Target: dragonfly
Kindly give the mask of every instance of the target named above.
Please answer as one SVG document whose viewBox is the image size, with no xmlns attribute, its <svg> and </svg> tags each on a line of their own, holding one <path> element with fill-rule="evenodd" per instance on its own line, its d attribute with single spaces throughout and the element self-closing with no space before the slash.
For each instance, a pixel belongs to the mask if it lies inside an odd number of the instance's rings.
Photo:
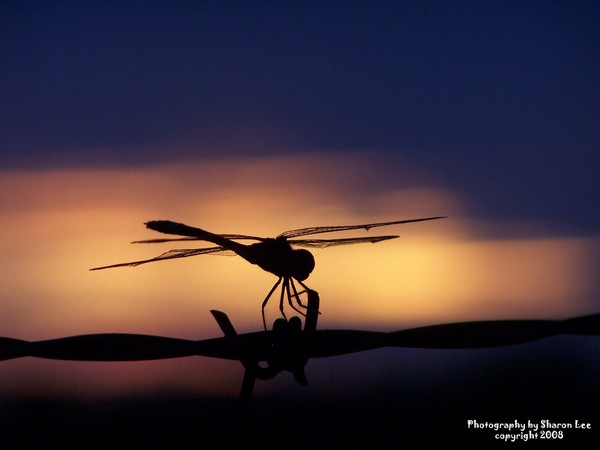
<svg viewBox="0 0 600 450">
<path fill-rule="evenodd" d="M 203 229 L 168 220 L 153 220 L 145 224 L 148 229 L 169 235 L 184 236 L 176 238 L 161 238 L 135 241 L 131 243 L 142 244 L 155 244 L 175 242 L 206 241 L 216 245 L 212 247 L 177 249 L 170 250 L 150 259 L 114 264 L 93 268 L 89 270 L 100 270 L 119 267 L 133 267 L 148 263 L 208 254 L 217 255 L 238 255 L 247 261 L 276 276 L 277 280 L 264 299 L 261 308 L 263 323 L 266 330 L 265 309 L 271 297 L 278 287 L 282 285 L 278 308 L 285 319 L 284 298 L 292 309 L 303 315 L 306 307 L 300 298 L 301 294 L 311 291 L 304 282 L 315 268 L 315 260 L 311 252 L 305 248 L 320 249 L 335 246 L 365 243 L 375 243 L 397 238 L 397 235 L 388 235 L 326 239 L 305 237 L 326 233 L 363 229 L 367 231 L 373 228 L 442 219 L 447 216 L 429 217 L 355 225 L 309 227 L 286 231 L 273 238 L 268 238 L 238 234 L 216 234 Z M 257 241 L 249 245 L 238 241 Z M 302 287 L 299 291 L 296 282 Z"/>
</svg>

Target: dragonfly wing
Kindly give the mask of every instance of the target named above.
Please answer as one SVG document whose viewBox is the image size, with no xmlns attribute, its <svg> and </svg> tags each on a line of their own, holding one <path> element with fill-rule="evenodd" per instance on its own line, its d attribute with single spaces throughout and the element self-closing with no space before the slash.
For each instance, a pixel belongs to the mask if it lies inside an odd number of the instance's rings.
<svg viewBox="0 0 600 450">
<path fill-rule="evenodd" d="M 330 232 L 345 231 L 359 229 L 369 230 L 372 228 L 393 225 L 417 222 L 433 220 L 445 218 L 447 216 L 437 216 L 432 217 L 384 222 L 357 225 L 339 226 L 333 226 L 311 227 L 287 231 L 279 235 L 280 237 L 291 238 L 315 234 L 327 233 Z"/>
<path fill-rule="evenodd" d="M 196 249 L 177 249 L 168 251 L 156 257 L 149 259 L 123 263 L 119 263 L 111 265 L 98 267 L 89 270 L 99 270 L 118 267 L 133 267 L 152 262 L 164 260 L 181 258 L 205 254 L 222 255 L 230 256 L 235 254 L 234 252 L 219 246 L 220 247 L 215 247 Z"/>
<path fill-rule="evenodd" d="M 250 240 L 263 241 L 266 239 L 262 237 L 253 236 L 238 234 L 221 234 L 222 237 L 233 240 Z"/>
<path fill-rule="evenodd" d="M 354 238 L 326 239 L 309 239 L 289 240 L 289 243 L 294 246 L 312 248 L 325 248 L 333 246 L 347 245 L 363 243 L 377 243 L 386 240 L 398 238 L 400 236 L 392 235 L 387 236 L 378 236 Z"/>
</svg>

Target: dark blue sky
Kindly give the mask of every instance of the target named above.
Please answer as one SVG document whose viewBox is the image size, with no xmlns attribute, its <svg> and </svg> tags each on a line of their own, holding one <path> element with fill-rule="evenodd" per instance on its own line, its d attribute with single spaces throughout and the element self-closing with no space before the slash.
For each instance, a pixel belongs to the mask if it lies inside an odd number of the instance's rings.
<svg viewBox="0 0 600 450">
<path fill-rule="evenodd" d="M 279 148 L 314 152 L 329 150 L 388 151 L 395 162 L 381 178 L 396 183 L 395 172 L 406 164 L 429 173 L 433 180 L 465 196 L 473 212 L 489 219 L 538 219 L 548 221 L 560 232 L 597 234 L 600 230 L 598 170 L 600 166 L 600 3 L 591 1 L 487 2 L 386 1 L 192 2 L 28 2 L 6 1 L 0 3 L 0 150 L 0 169 L 138 165 L 195 157 L 278 153 L 278 148 L 258 146 L 261 136 L 278 130 L 288 141 Z M 188 140 L 205 144 L 179 155 L 169 147 L 172 142 Z M 228 135 L 247 134 L 248 141 L 225 145 Z"/>
</svg>

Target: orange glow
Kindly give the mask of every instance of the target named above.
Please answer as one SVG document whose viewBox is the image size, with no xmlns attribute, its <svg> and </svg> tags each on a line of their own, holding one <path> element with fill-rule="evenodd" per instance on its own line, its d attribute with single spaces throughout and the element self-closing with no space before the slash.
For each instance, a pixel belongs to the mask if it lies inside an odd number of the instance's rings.
<svg viewBox="0 0 600 450">
<path fill-rule="evenodd" d="M 452 193 L 435 186 L 366 190 L 378 167 L 364 163 L 358 155 L 349 155 L 341 166 L 336 155 L 219 161 L 119 170 L 69 170 L 3 173 L 0 179 L 2 268 L 0 275 L 0 324 L 2 336 L 34 340 L 81 334 L 109 332 L 145 333 L 192 339 L 218 337 L 221 333 L 209 313 L 210 308 L 226 311 L 240 333 L 261 329 L 260 303 L 276 279 L 238 257 L 204 256 L 90 273 L 90 267 L 148 258 L 179 245 L 129 245 L 129 241 L 157 237 L 142 224 L 151 219 L 172 219 L 219 233 L 237 233 L 274 236 L 285 230 L 309 226 L 350 224 L 448 214 L 447 220 L 391 227 L 381 234 L 400 234 L 402 238 L 381 243 L 324 249 L 314 252 L 317 266 L 307 283 L 321 295 L 320 328 L 397 329 L 412 325 L 461 320 L 518 318 L 560 318 L 584 313 L 597 289 L 594 267 L 599 241 L 591 238 L 546 236 L 534 239 L 480 239 L 477 232 L 480 224 L 466 219 L 460 200 Z M 69 371 L 71 377 L 86 375 L 82 385 L 107 385 L 113 392 L 131 386 L 194 382 L 227 395 L 237 391 L 241 367 L 230 362 L 189 360 L 123 364 L 47 362 L 27 359 L 2 363 L 4 388 L 28 385 L 26 375 L 36 365 L 49 374 Z M 210 365 L 211 375 L 173 375 L 181 367 L 185 373 Z M 35 382 L 47 389 L 53 382 L 50 376 Z M 277 298 L 269 304 L 269 318 L 275 318 Z"/>
<path fill-rule="evenodd" d="M 332 292 L 339 301 L 326 303 L 327 317 L 332 317 L 338 325 L 357 318 L 376 324 L 384 324 L 391 330 L 399 323 L 426 324 L 466 320 L 537 318 L 560 318 L 576 314 L 585 309 L 585 301 L 592 299 L 593 273 L 584 269 L 594 262 L 589 240 L 564 238 L 531 240 L 465 241 L 452 241 L 450 237 L 428 239 L 420 237 L 364 250 L 359 257 L 352 257 L 359 252 L 354 249 L 325 256 L 329 267 L 321 269 L 315 279 L 319 276 L 321 292 Z"/>
</svg>

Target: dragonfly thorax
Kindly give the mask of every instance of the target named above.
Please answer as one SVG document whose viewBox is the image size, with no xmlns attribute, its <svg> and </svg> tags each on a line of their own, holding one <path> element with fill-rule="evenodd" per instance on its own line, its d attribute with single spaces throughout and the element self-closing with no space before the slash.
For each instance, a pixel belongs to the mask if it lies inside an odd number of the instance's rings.
<svg viewBox="0 0 600 450">
<path fill-rule="evenodd" d="M 249 252 L 245 257 L 248 261 L 277 276 L 287 278 L 293 278 L 302 281 L 309 277 L 315 266 L 315 261 L 313 256 L 309 251 L 302 249 L 293 249 L 285 238 L 280 237 L 275 239 L 269 238 L 259 243 L 253 244 L 248 247 Z"/>
</svg>

